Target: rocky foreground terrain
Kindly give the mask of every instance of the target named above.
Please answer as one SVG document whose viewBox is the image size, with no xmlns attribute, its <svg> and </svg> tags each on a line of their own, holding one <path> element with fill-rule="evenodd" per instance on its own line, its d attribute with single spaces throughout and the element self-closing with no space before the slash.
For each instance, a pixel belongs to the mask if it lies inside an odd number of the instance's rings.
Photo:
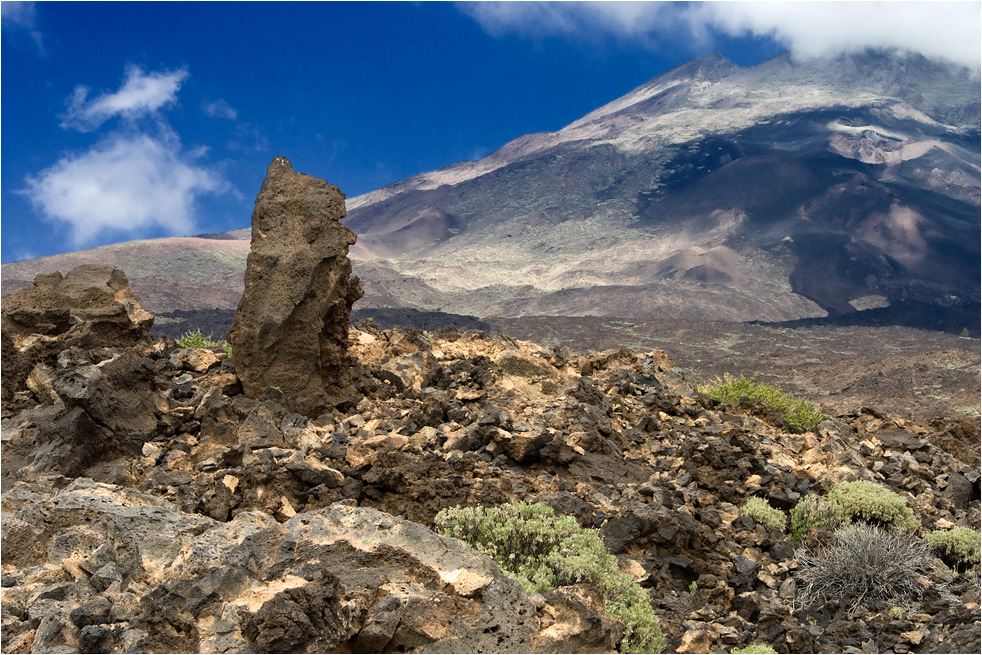
<svg viewBox="0 0 982 655">
<path fill-rule="evenodd" d="M 697 379 L 661 350 L 572 351 L 475 331 L 379 329 L 371 321 L 348 327 L 348 313 L 359 292 L 344 254 L 351 239 L 342 229 L 290 232 L 315 220 L 336 221 L 344 214 L 333 187 L 293 171 L 280 157 L 272 163 L 253 218 L 254 235 L 240 315 L 257 318 L 234 331 L 231 356 L 222 348 L 182 348 L 171 338 L 150 336 L 152 318 L 137 302 L 122 271 L 104 265 L 39 276 L 31 287 L 3 299 L 2 447 L 2 650 L 6 652 L 598 652 L 617 651 L 625 626 L 608 615 L 594 588 L 580 584 L 530 596 L 485 555 L 432 531 L 437 511 L 454 506 L 499 505 L 514 499 L 541 502 L 597 531 L 622 570 L 646 590 L 673 652 L 724 652 L 759 643 L 781 652 L 979 652 L 980 643 L 979 563 L 953 568 L 937 557 L 917 580 L 917 597 L 902 607 L 869 605 L 853 613 L 802 598 L 802 556 L 786 528 L 755 521 L 739 508 L 754 496 L 783 512 L 846 481 L 872 480 L 899 494 L 919 522 L 918 533 L 980 525 L 979 464 L 938 444 L 979 442 L 978 423 L 923 423 L 870 410 L 827 417 L 810 431 L 794 434 L 780 418 L 756 402 L 722 407 L 696 390 Z M 325 275 L 338 289 L 331 295 L 297 277 L 268 286 L 278 265 L 305 266 L 313 260 L 310 279 Z M 301 392 L 311 376 L 331 373 L 334 384 L 314 399 Z M 818 553 L 830 535 L 818 532 L 804 543 Z M 277 319 L 278 306 L 291 297 L 295 307 Z M 276 375 L 283 387 L 263 383 L 263 375 Z M 312 344 L 305 330 L 320 325 Z"/>
<path fill-rule="evenodd" d="M 821 494 L 842 480 L 876 480 L 905 496 L 925 530 L 979 523 L 979 471 L 932 444 L 943 437 L 928 427 L 865 414 L 826 419 L 814 432 L 791 434 L 760 406 L 714 407 L 664 352 L 547 350 L 532 343 L 450 330 L 431 337 L 407 330 L 350 330 L 357 395 L 312 420 L 288 411 L 276 398 L 243 397 L 233 362 L 221 351 L 179 348 L 171 338 L 124 347 L 68 348 L 50 369 L 41 368 L 3 407 L 3 647 L 6 652 L 204 651 L 433 650 L 443 651 L 611 649 L 611 631 L 584 590 L 530 599 L 486 558 L 428 530 L 441 507 L 500 504 L 515 498 L 543 502 L 597 530 L 626 571 L 647 587 L 673 651 L 724 652 L 752 642 L 769 644 L 781 652 L 975 652 L 979 644 L 978 569 L 958 573 L 938 561 L 922 604 L 903 621 L 872 611 L 850 620 L 827 608 L 796 607 L 796 553 L 784 530 L 769 530 L 740 515 L 738 507 L 755 494 L 786 510 L 804 495 Z"/>
</svg>

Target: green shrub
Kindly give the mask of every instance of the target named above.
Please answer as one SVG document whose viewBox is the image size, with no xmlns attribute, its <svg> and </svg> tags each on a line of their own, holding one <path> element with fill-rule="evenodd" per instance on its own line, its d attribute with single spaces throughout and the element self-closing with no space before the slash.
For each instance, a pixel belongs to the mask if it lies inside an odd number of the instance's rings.
<svg viewBox="0 0 982 655">
<path fill-rule="evenodd" d="M 786 524 L 785 514 L 778 509 L 771 507 L 765 499 L 758 497 L 751 497 L 740 509 L 741 513 L 753 519 L 758 523 L 770 529 L 784 529 Z"/>
<path fill-rule="evenodd" d="M 838 503 L 823 497 L 812 495 L 803 497 L 790 512 L 791 522 L 790 539 L 795 542 L 801 542 L 809 531 L 817 529 L 834 530 L 842 524 L 842 515 Z"/>
<path fill-rule="evenodd" d="M 770 646 L 763 644 L 751 644 L 743 648 L 732 650 L 730 654 L 737 655 L 771 655 L 769 654 L 777 655 L 777 651 Z"/>
<path fill-rule="evenodd" d="M 889 608 L 888 615 L 892 621 L 900 621 L 908 619 L 908 613 L 904 608 L 897 606 L 893 606 Z"/>
<path fill-rule="evenodd" d="M 835 605 L 852 615 L 861 606 L 870 606 L 875 604 L 904 605 L 909 601 L 921 599 L 924 590 L 918 580 L 929 575 L 933 558 L 927 545 L 907 535 L 895 534 L 864 523 L 857 523 L 836 530 L 834 542 L 818 555 L 804 548 L 795 553 L 799 564 L 798 580 L 801 588 L 801 600 L 806 605 Z"/>
<path fill-rule="evenodd" d="M 727 372 L 722 380 L 718 378 L 714 384 L 697 386 L 697 391 L 722 404 L 737 404 L 744 398 L 759 401 L 775 413 L 795 432 L 804 432 L 814 428 L 824 419 L 824 415 L 806 400 L 798 399 L 784 393 L 776 386 L 756 382 L 756 374 L 749 379 L 742 376 L 739 381 Z"/>
<path fill-rule="evenodd" d="M 920 525 L 902 497 L 883 486 L 869 481 L 841 482 L 826 496 L 827 500 L 836 503 L 842 519 L 854 522 L 861 521 L 883 525 L 893 532 L 900 533 L 908 533 L 917 531 Z"/>
<path fill-rule="evenodd" d="M 632 577 L 617 572 L 617 558 L 607 552 L 596 531 L 582 529 L 572 516 L 555 516 L 552 508 L 541 503 L 529 504 L 518 500 L 499 507 L 448 508 L 440 511 L 435 518 L 436 528 L 446 536 L 459 539 L 495 560 L 506 574 L 518 581 L 528 594 L 548 591 L 557 587 L 579 583 L 590 583 L 602 592 L 607 613 L 624 623 L 626 628 L 620 647 L 623 652 L 663 652 L 665 645 L 665 638 L 646 592 L 633 582 Z"/>
<path fill-rule="evenodd" d="M 964 527 L 957 527 L 951 530 L 935 531 L 929 533 L 925 538 L 926 542 L 938 556 L 951 565 L 970 565 L 979 561 L 982 554 L 982 535 L 979 531 Z"/>
<path fill-rule="evenodd" d="M 177 344 L 182 348 L 211 348 L 224 347 L 225 341 L 219 342 L 212 339 L 210 335 L 206 337 L 201 332 L 199 328 L 193 331 L 189 331 L 176 340 Z"/>
</svg>

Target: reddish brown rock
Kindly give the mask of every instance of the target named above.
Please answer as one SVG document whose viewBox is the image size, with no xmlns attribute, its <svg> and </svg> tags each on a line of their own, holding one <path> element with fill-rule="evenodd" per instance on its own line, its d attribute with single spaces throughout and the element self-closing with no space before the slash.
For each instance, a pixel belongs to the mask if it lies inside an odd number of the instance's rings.
<svg viewBox="0 0 982 655">
<path fill-rule="evenodd" d="M 540 629 L 534 639 L 532 652 L 543 653 L 575 652 L 580 653 L 608 653 L 617 651 L 617 647 L 624 635 L 624 624 L 605 612 L 603 598 L 597 589 L 583 584 L 557 588 L 546 595 L 540 623 Z"/>
<path fill-rule="evenodd" d="M 356 240 L 355 234 L 339 222 L 346 214 L 342 191 L 323 180 L 294 172 L 288 159 L 278 157 L 270 164 L 252 216 L 252 242 L 245 275 L 245 288 L 229 338 L 237 371 L 245 395 L 261 399 L 270 388 L 280 388 L 290 409 L 311 416 L 351 395 L 347 335 L 352 304 L 363 294 L 358 278 L 352 277 L 348 249 Z"/>
</svg>

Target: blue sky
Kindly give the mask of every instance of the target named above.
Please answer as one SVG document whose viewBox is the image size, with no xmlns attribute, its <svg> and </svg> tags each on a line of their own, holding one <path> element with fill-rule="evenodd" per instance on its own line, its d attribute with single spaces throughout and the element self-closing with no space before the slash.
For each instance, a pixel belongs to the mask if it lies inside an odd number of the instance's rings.
<svg viewBox="0 0 982 655">
<path fill-rule="evenodd" d="M 715 50 L 741 66 L 752 66 L 788 49 L 804 57 L 870 46 L 901 47 L 979 68 L 979 2 L 683 3 L 219 2 L 30 2 L 2 2 L 0 189 L 0 260 L 7 262 L 134 239 L 225 231 L 248 226 L 254 200 L 271 157 L 287 156 L 296 170 L 327 179 L 351 198 L 417 173 L 484 156 L 521 134 L 556 130 L 676 65 Z"/>
</svg>

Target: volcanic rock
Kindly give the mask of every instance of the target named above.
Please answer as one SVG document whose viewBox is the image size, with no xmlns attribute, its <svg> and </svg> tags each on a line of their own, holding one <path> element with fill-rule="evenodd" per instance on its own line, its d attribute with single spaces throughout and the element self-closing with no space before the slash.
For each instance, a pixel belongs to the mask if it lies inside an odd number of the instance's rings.
<svg viewBox="0 0 982 655">
<path fill-rule="evenodd" d="M 938 445 L 956 438 L 951 422 L 929 425 L 867 412 L 830 417 L 811 431 L 794 435 L 750 406 L 712 404 L 696 395 L 688 376 L 652 351 L 562 352 L 506 337 L 477 332 L 351 329 L 352 383 L 364 397 L 308 418 L 289 410 L 279 390 L 249 399 L 234 382 L 236 361 L 219 351 L 187 351 L 168 339 L 148 346 L 63 350 L 47 368 L 36 367 L 31 389 L 2 407 L 2 649 L 6 652 L 244 652 L 312 650 L 370 652 L 610 652 L 628 628 L 612 617 L 597 588 L 584 583 L 528 596 L 485 557 L 429 530 L 439 509 L 457 506 L 494 506 L 518 499 L 544 503 L 598 533 L 618 567 L 644 589 L 666 635 L 668 652 L 726 652 L 755 642 L 788 652 L 978 651 L 978 563 L 961 574 L 935 559 L 921 604 L 900 622 L 884 607 L 850 619 L 835 606 L 801 606 L 800 561 L 785 529 L 761 526 L 739 509 L 752 496 L 785 501 L 825 493 L 842 480 L 874 480 L 902 495 L 927 531 L 980 525 L 977 461 L 959 459 Z M 804 544 L 819 549 L 831 535 L 817 530 Z"/>
<path fill-rule="evenodd" d="M 339 223 L 346 214 L 344 196 L 338 188 L 320 179 L 294 172 L 288 159 L 277 157 L 271 163 L 256 202 L 252 220 L 252 241 L 245 274 L 245 288 L 229 337 L 244 395 L 262 399 L 270 388 L 279 388 L 291 410 L 310 416 L 351 395 L 348 355 L 348 328 L 352 304 L 363 295 L 358 277 L 352 278 L 347 248 L 357 240 L 353 232 Z"/>
<path fill-rule="evenodd" d="M 10 400 L 15 392 L 23 390 L 34 367 L 39 364 L 53 365 L 58 353 L 73 348 L 124 347 L 147 341 L 154 318 L 139 306 L 123 270 L 107 265 L 80 265 L 64 276 L 59 271 L 36 276 L 32 286 L 4 297 L 2 303 L 3 354 L 2 360 L 3 400 Z"/>
<path fill-rule="evenodd" d="M 615 652 L 624 634 L 624 624 L 605 613 L 603 599 L 594 588 L 584 585 L 574 585 L 559 588 L 546 594 L 543 612 L 544 621 L 533 645 L 533 653 L 575 652 L 580 653 L 604 653 Z"/>
<path fill-rule="evenodd" d="M 245 512 L 226 523 L 183 513 L 160 497 L 79 478 L 61 491 L 34 488 L 37 498 L 4 523 L 5 564 L 17 565 L 22 573 L 18 588 L 5 591 L 4 604 L 25 605 L 37 622 L 51 624 L 46 649 L 77 649 L 96 635 L 87 626 L 101 625 L 99 648 L 103 653 L 135 645 L 144 652 L 321 652 L 354 646 L 358 652 L 406 652 L 425 648 L 430 652 L 528 652 L 538 625 L 535 608 L 518 583 L 506 577 L 491 560 L 455 540 L 444 538 L 417 524 L 370 509 L 341 504 L 298 514 L 282 525 L 259 512 Z M 119 574 L 108 587 L 96 583 L 84 569 L 102 556 Z M 73 582 L 68 571 L 75 571 L 80 579 Z"/>
</svg>

